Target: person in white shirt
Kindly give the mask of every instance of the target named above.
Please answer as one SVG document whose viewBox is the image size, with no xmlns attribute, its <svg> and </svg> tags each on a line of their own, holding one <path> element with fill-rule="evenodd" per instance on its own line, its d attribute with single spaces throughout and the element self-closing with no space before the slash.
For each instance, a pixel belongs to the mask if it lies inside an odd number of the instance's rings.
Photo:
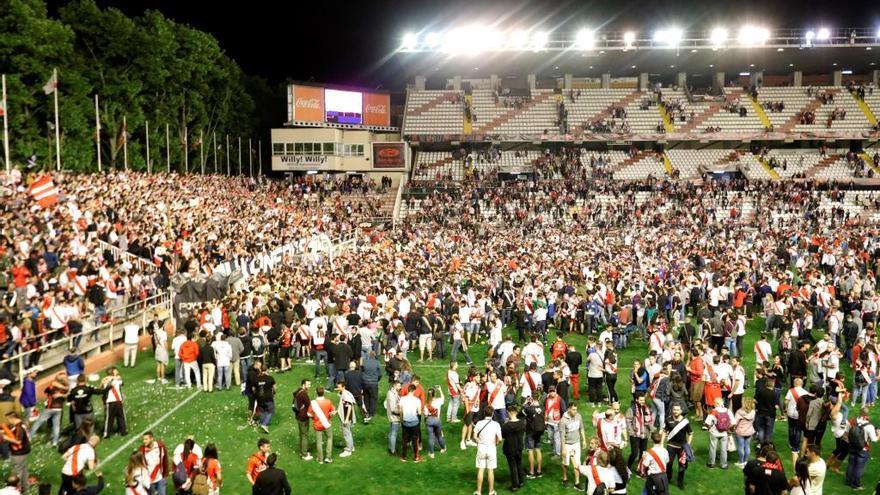
<svg viewBox="0 0 880 495">
<path fill-rule="evenodd" d="M 494 480 L 494 471 L 497 467 L 497 445 L 502 441 L 502 437 L 500 424 L 492 419 L 493 411 L 489 406 L 485 412 L 485 417 L 474 425 L 474 430 L 477 441 L 476 468 L 478 469 L 476 495 L 481 495 L 485 472 L 488 470 L 488 494 L 495 495 Z"/>
<path fill-rule="evenodd" d="M 231 368 L 232 350 L 231 346 L 227 341 L 227 336 L 222 333 L 218 333 L 216 339 L 211 345 L 214 350 L 217 369 L 216 373 L 217 379 L 217 383 L 216 390 L 224 390 L 224 382 L 225 384 L 225 389 L 229 389 L 231 385 Z"/>
<path fill-rule="evenodd" d="M 536 364 L 538 368 L 543 368 L 545 365 L 544 347 L 537 341 L 537 336 L 533 334 L 530 341 L 524 348 L 522 353 L 524 362 L 526 366 L 530 366 L 533 362 Z"/>
<path fill-rule="evenodd" d="M 61 487 L 58 493 L 75 493 L 73 485 L 73 478 L 79 474 L 87 470 L 92 470 L 96 467 L 97 460 L 95 448 L 101 439 L 96 435 L 92 435 L 87 443 L 79 444 L 70 447 L 63 455 L 64 463 L 61 472 Z"/>
<path fill-rule="evenodd" d="M 825 461 L 821 458 L 820 446 L 813 444 L 807 446 L 805 454 L 808 464 L 809 481 L 807 495 L 822 495 L 824 482 L 826 475 L 827 467 Z"/>
<path fill-rule="evenodd" d="M 664 495 L 669 493 L 669 486 L 666 468 L 670 463 L 669 453 L 663 445 L 663 435 L 658 431 L 654 431 L 651 436 L 653 447 L 643 452 L 638 471 L 642 473 L 646 479 L 645 489 L 649 495 Z"/>
<path fill-rule="evenodd" d="M 168 361 L 168 333 L 167 329 L 173 328 L 173 323 L 169 320 L 163 325 L 156 325 L 153 336 L 154 349 L 154 358 L 156 362 L 156 380 L 161 384 L 167 383 L 165 376 L 165 371 Z"/>
<path fill-rule="evenodd" d="M 716 451 L 720 460 L 720 465 L 722 469 L 727 469 L 727 441 L 729 428 L 733 424 L 732 417 L 725 406 L 722 398 L 717 398 L 715 402 L 715 408 L 711 413 L 706 415 L 705 424 L 709 429 L 709 450 L 707 463 L 709 467 L 714 467 L 716 462 Z"/>
<path fill-rule="evenodd" d="M 457 418 L 457 412 L 460 406 L 461 402 L 462 387 L 460 383 L 460 378 L 457 369 L 459 364 L 455 361 L 451 361 L 447 373 L 447 385 L 449 396 L 449 403 L 447 407 L 446 421 L 449 423 L 454 423 L 461 422 Z"/>
<path fill-rule="evenodd" d="M 135 367 L 138 348 L 140 326 L 130 323 L 125 325 L 123 330 L 124 334 L 124 367 Z"/>
<path fill-rule="evenodd" d="M 608 467 L 608 453 L 603 450 L 598 453 L 595 464 L 588 463 L 579 465 L 578 469 L 582 475 L 586 478 L 586 495 L 593 495 L 596 489 L 600 485 L 604 485 L 606 489 L 606 493 L 613 491 L 616 483 L 614 468 Z"/>
</svg>

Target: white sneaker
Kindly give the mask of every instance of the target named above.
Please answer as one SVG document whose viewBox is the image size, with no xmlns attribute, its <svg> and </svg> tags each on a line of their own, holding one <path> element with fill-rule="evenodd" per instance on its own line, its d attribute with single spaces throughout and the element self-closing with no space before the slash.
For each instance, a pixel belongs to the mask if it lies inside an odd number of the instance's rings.
<svg viewBox="0 0 880 495">
<path fill-rule="evenodd" d="M 473 447 L 477 447 L 477 443 L 470 440 L 469 439 L 466 443 L 467 446 Z"/>
<path fill-rule="evenodd" d="M 342 458 L 348 457 L 352 455 L 353 454 L 349 451 L 346 450 L 341 453 L 340 453 L 339 457 Z"/>
<path fill-rule="evenodd" d="M 462 450 L 466 450 L 466 444 L 463 442 L 461 442 L 460 445 L 460 449 Z"/>
<path fill-rule="evenodd" d="M 429 457 L 430 459 L 434 459 L 435 458 L 435 454 L 431 453 L 429 453 Z"/>
<path fill-rule="evenodd" d="M 304 456 L 300 458 L 304 461 L 309 461 L 313 459 L 313 458 L 310 453 L 309 455 L 308 453 Z"/>
</svg>

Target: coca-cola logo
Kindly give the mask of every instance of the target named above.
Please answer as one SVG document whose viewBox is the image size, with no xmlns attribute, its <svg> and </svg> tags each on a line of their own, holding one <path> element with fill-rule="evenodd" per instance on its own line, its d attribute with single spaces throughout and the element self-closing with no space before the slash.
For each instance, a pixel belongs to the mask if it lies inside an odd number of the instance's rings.
<svg viewBox="0 0 880 495">
<path fill-rule="evenodd" d="M 316 98 L 308 98 L 310 99 L 302 98 L 297 98 L 295 104 L 296 108 L 313 109 L 320 109 L 320 101 Z"/>
<path fill-rule="evenodd" d="M 365 109 L 366 113 L 386 114 L 386 106 L 383 104 L 371 105 L 367 104 Z"/>
<path fill-rule="evenodd" d="M 397 148 L 383 148 L 378 151 L 379 157 L 385 159 L 392 159 L 400 157 L 400 150 Z"/>
</svg>

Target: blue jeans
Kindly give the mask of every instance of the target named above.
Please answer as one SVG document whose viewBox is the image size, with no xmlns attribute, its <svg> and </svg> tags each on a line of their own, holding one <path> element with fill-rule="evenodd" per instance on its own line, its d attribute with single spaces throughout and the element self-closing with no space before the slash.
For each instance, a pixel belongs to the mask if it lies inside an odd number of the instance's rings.
<svg viewBox="0 0 880 495">
<path fill-rule="evenodd" d="M 447 422 L 451 422 L 453 420 L 457 418 L 457 413 L 461 402 L 461 398 L 460 394 L 455 396 L 449 396 L 449 403 L 447 407 L 447 411 L 446 418 Z"/>
<path fill-rule="evenodd" d="M 773 437 L 775 422 L 775 417 L 771 416 L 761 416 L 756 416 L 754 425 L 756 432 L 757 441 L 760 443 L 765 443 L 771 441 Z"/>
<path fill-rule="evenodd" d="M 336 382 L 337 371 L 335 363 L 326 363 L 327 374 L 327 378 L 326 389 L 331 391 L 334 387 Z"/>
<path fill-rule="evenodd" d="M 274 414 L 275 410 L 275 405 L 273 401 L 271 401 L 259 406 L 260 412 L 260 424 L 264 426 L 268 426 Z"/>
<path fill-rule="evenodd" d="M 850 454 L 845 478 L 845 482 L 847 486 L 854 488 L 861 486 L 861 479 L 870 456 L 869 457 L 869 452 L 862 450 L 854 453 L 850 450 Z"/>
<path fill-rule="evenodd" d="M 231 371 L 229 366 L 225 366 L 223 367 L 218 367 L 217 370 L 216 389 L 220 390 L 224 389 L 223 385 L 225 382 L 225 389 L 229 390 L 231 383 Z"/>
<path fill-rule="evenodd" d="M 249 356 L 247 357 L 241 357 L 239 360 L 240 372 L 240 376 L 243 382 L 246 379 L 248 370 L 253 362 L 253 358 Z"/>
<path fill-rule="evenodd" d="M 745 463 L 749 460 L 750 454 L 750 437 L 741 437 L 735 434 L 735 438 L 738 454 L 738 463 Z"/>
<path fill-rule="evenodd" d="M 434 454 L 435 444 L 439 446 L 441 450 L 446 450 L 446 444 L 443 437 L 441 421 L 438 417 L 429 416 L 426 420 L 426 425 L 428 432 L 428 445 L 430 454 Z"/>
<path fill-rule="evenodd" d="M 659 399 L 653 400 L 652 398 L 651 403 L 651 409 L 655 417 L 658 421 L 660 430 L 665 429 L 665 422 L 666 418 L 665 407 L 665 403 Z"/>
<path fill-rule="evenodd" d="M 322 359 L 326 369 L 327 365 L 327 350 L 316 350 L 314 353 L 315 365 L 315 369 L 314 376 L 317 378 L 320 372 L 320 366 Z"/>
<path fill-rule="evenodd" d="M 183 385 L 183 365 L 180 359 L 175 359 L 175 386 L 179 386 Z M 242 377 L 246 376 L 246 370 L 242 375 Z"/>
<path fill-rule="evenodd" d="M 390 428 L 388 436 L 388 449 L 392 454 L 396 453 L 396 442 L 398 434 L 400 427 L 400 421 L 396 422 L 390 422 Z"/>
<path fill-rule="evenodd" d="M 38 431 L 46 422 L 51 421 L 52 423 L 52 437 L 51 441 L 53 445 L 57 444 L 59 441 L 61 423 L 63 410 L 59 409 L 44 409 L 36 421 L 32 425 L 29 433 L 31 437 L 35 436 Z"/>
<path fill-rule="evenodd" d="M 553 447 L 553 451 L 555 455 L 561 455 L 561 445 L 559 432 L 558 425 L 551 424 L 547 423 L 546 426 L 546 430 L 549 438 Z"/>
<path fill-rule="evenodd" d="M 725 338 L 725 345 L 730 351 L 730 355 L 733 356 L 738 356 L 739 354 L 736 344 L 736 339 L 734 338 Z"/>
<path fill-rule="evenodd" d="M 151 495 L 166 495 L 166 481 L 168 481 L 164 478 L 156 482 L 151 485 L 149 491 Z"/>
</svg>

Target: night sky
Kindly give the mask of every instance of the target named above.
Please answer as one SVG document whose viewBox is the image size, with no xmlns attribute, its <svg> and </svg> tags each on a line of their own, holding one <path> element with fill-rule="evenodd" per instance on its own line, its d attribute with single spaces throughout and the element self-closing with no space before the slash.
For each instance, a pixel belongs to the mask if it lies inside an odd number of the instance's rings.
<svg viewBox="0 0 880 495">
<path fill-rule="evenodd" d="M 581 26 L 602 27 L 606 29 L 649 31 L 674 23 L 687 30 L 717 25 L 730 26 L 731 32 L 746 22 L 760 23 L 772 28 L 839 27 L 863 27 L 880 26 L 880 7 L 877 3 L 838 1 L 696 1 L 692 0 L 664 1 L 628 0 L 604 1 L 531 2 L 474 0 L 400 1 L 255 0 L 228 2 L 197 0 L 97 0 L 99 5 L 116 7 L 133 17 L 148 9 L 156 9 L 173 19 L 213 34 L 224 48 L 248 73 L 264 76 L 274 83 L 290 80 L 313 81 L 390 89 L 399 89 L 404 85 L 396 58 L 391 55 L 400 42 L 404 32 L 426 28 L 438 29 L 473 22 L 493 23 L 503 18 L 502 26 L 540 26 L 544 29 L 575 31 Z M 64 1 L 49 0 L 50 13 Z"/>
</svg>

